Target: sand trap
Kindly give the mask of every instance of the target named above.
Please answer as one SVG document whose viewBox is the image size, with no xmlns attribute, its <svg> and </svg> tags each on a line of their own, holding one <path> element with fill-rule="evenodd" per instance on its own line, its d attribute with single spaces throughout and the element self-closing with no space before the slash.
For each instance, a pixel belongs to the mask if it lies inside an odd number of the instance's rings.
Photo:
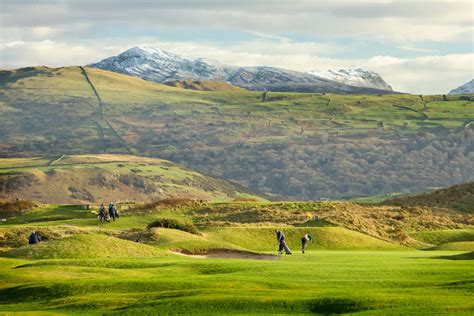
<svg viewBox="0 0 474 316">
<path fill-rule="evenodd" d="M 172 253 L 195 258 L 222 258 L 241 259 L 264 260 L 274 260 L 279 259 L 279 256 L 275 255 L 268 254 L 256 253 L 245 251 L 234 250 L 224 249 L 211 249 L 204 253 L 197 253 L 195 254 L 185 250 L 178 249 L 174 249 L 169 251 Z"/>
</svg>

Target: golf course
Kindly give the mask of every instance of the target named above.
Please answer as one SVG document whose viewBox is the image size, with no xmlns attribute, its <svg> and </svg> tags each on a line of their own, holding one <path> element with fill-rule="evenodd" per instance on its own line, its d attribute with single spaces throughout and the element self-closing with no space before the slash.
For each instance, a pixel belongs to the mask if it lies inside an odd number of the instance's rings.
<svg viewBox="0 0 474 316">
<path fill-rule="evenodd" d="M 471 315 L 474 311 L 473 295 L 474 273 L 474 229 L 466 222 L 473 217 L 468 213 L 457 212 L 450 215 L 435 209 L 431 210 L 430 221 L 424 222 L 422 217 L 430 214 L 428 207 L 420 214 L 414 212 L 420 208 L 402 208 L 382 204 L 372 205 L 347 202 L 281 202 L 249 201 L 202 202 L 186 199 L 170 199 L 146 204 L 140 203 L 119 205 L 119 218 L 101 224 L 97 217 L 97 205 L 88 210 L 78 206 L 37 203 L 33 205 L 21 201 L 2 205 L 1 209 L 10 209 L 8 220 L 0 225 L 0 294 L 0 311 L 5 315 L 116 314 L 144 315 L 151 314 L 288 314 L 429 315 Z M 363 215 L 365 209 L 377 221 L 386 220 L 388 212 L 405 212 L 417 218 L 416 224 L 439 223 L 437 228 L 416 228 L 411 220 L 390 215 L 401 230 L 396 233 L 369 230 L 370 223 Z M 275 229 L 283 230 L 293 255 L 278 255 Z M 305 254 L 301 254 L 301 236 L 309 232 L 313 236 Z M 28 236 L 32 230 L 43 236 L 40 243 L 28 246 Z M 338 218 L 334 213 L 344 213 L 343 218 Z"/>
</svg>

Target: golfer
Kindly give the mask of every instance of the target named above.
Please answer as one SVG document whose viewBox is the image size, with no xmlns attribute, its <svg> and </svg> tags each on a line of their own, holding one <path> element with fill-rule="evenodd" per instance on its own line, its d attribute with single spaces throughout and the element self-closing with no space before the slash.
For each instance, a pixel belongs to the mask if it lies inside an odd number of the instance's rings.
<svg viewBox="0 0 474 316">
<path fill-rule="evenodd" d="M 284 249 L 287 255 L 291 255 L 292 254 L 285 241 L 285 237 L 282 231 L 278 230 L 275 230 L 276 236 L 279 244 L 278 253 L 281 255 Z"/>
<path fill-rule="evenodd" d="M 302 246 L 302 252 L 304 255 L 306 247 L 306 246 L 308 242 L 308 241 L 312 241 L 312 234 L 308 232 L 309 233 L 307 233 L 301 238 Z"/>
</svg>

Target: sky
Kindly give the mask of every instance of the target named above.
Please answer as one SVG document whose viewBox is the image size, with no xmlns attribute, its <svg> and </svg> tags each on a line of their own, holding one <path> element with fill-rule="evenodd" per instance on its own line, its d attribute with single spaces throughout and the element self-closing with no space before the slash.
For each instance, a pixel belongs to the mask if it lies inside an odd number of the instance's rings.
<svg viewBox="0 0 474 316">
<path fill-rule="evenodd" d="M 302 71 L 350 68 L 361 68 L 378 72 L 395 90 L 419 94 L 442 94 L 474 78 L 474 1 L 388 1 L 382 0 L 362 1 L 290 0 L 286 1 L 272 0 L 215 1 L 171 0 L 0 0 L 0 68 L 7 69 L 38 65 L 56 66 L 85 65 L 119 53 L 129 48 L 140 45 L 156 46 L 199 57 L 211 58 L 229 64 L 244 66 L 267 65 Z"/>
</svg>

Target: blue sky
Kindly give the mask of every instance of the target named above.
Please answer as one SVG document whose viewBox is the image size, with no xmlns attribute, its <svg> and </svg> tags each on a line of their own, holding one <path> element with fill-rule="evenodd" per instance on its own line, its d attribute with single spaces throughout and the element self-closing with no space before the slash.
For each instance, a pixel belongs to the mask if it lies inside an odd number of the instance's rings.
<svg viewBox="0 0 474 316">
<path fill-rule="evenodd" d="M 215 59 L 225 63 L 247 66 L 256 65 L 276 66 L 302 71 L 361 67 L 378 72 L 398 91 L 427 94 L 444 93 L 474 77 L 474 17 L 472 1 L 313 1 L 299 0 L 207 1 L 93 0 L 0 0 L 1 33 L 0 52 L 0 68 L 13 68 L 35 65 L 59 66 L 85 64 L 97 61 L 137 45 L 153 45 L 180 52 Z"/>
</svg>

